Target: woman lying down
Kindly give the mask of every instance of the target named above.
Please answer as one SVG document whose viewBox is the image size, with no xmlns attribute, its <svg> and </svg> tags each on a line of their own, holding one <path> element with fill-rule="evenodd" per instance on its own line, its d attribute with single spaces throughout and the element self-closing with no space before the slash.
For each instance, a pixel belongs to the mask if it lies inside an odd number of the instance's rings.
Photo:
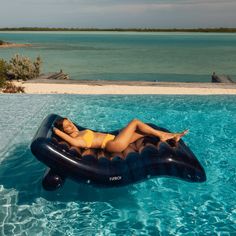
<svg viewBox="0 0 236 236">
<path fill-rule="evenodd" d="M 132 121 L 128 123 L 126 127 L 121 130 L 118 135 L 113 135 L 108 133 L 96 132 L 88 129 L 81 131 L 67 118 L 61 118 L 55 122 L 53 132 L 62 139 L 69 143 L 70 145 L 75 147 L 79 150 L 80 148 L 85 149 L 84 155 L 90 154 L 94 154 L 92 150 L 95 149 L 100 149 L 100 152 L 98 154 L 98 158 L 105 155 L 104 152 L 109 152 L 113 154 L 113 156 L 118 155 L 125 158 L 130 151 L 135 151 L 135 149 L 139 149 L 141 147 L 144 136 L 151 136 L 159 138 L 161 142 L 165 142 L 169 140 L 172 140 L 177 143 L 181 137 L 188 133 L 188 130 L 184 130 L 183 132 L 179 133 L 171 133 L 158 130 L 154 129 L 148 125 L 137 119 L 133 119 Z"/>
</svg>

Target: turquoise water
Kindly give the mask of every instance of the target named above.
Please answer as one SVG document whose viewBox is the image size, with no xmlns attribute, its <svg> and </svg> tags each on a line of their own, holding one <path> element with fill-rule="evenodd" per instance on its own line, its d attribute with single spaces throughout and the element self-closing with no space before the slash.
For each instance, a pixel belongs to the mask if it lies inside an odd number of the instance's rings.
<svg viewBox="0 0 236 236">
<path fill-rule="evenodd" d="M 26 43 L 30 43 L 34 46 L 27 48 L 0 49 L 0 57 L 7 59 L 11 58 L 14 54 L 18 53 L 32 57 L 41 56 L 43 63 L 43 72 L 55 72 L 61 69 L 70 75 L 72 79 L 81 80 L 81 79 L 96 80 L 100 79 L 105 80 L 144 80 L 151 81 L 155 80 L 162 81 L 193 81 L 210 82 L 212 72 L 219 74 L 227 74 L 236 79 L 236 34 L 219 34 L 213 33 L 209 34 L 199 33 L 141 33 L 77 32 L 18 32 L 8 33 L 0 32 L 0 39 L 11 42 Z"/>
<path fill-rule="evenodd" d="M 52 95 L 0 95 L 0 206 L 0 235 L 118 235 L 211 235 L 236 235 L 236 149 L 235 132 L 236 96 L 112 96 Z M 63 116 L 67 116 L 79 124 L 95 129 L 106 130 L 112 130 L 120 128 L 133 118 L 138 118 L 146 122 L 154 123 L 174 131 L 190 128 L 190 132 L 184 139 L 196 155 L 206 170 L 207 182 L 203 183 L 190 183 L 170 178 L 156 178 L 140 183 L 124 187 L 107 189 L 97 188 L 67 180 L 63 188 L 55 192 L 47 192 L 42 189 L 41 180 L 45 170 L 45 166 L 36 160 L 30 151 L 29 146 L 32 138 L 43 118 L 50 113 L 57 113 Z"/>
</svg>

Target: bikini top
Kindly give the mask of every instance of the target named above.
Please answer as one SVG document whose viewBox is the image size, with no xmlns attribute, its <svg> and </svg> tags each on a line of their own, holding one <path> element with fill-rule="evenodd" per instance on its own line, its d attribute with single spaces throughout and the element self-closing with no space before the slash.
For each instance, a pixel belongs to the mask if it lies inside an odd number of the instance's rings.
<svg viewBox="0 0 236 236">
<path fill-rule="evenodd" d="M 90 148 L 92 144 L 94 137 L 94 132 L 92 130 L 86 129 L 84 135 L 82 136 L 86 144 L 86 148 Z"/>
</svg>

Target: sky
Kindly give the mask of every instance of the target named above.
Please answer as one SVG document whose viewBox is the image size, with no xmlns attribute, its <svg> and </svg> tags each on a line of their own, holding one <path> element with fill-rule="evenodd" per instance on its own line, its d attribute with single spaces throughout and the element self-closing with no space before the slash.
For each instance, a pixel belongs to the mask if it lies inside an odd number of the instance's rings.
<svg viewBox="0 0 236 236">
<path fill-rule="evenodd" d="M 36 0 L 0 0 L 0 27 L 67 27 L 90 28 L 176 28 L 221 27 L 236 27 L 236 0 Z"/>
</svg>

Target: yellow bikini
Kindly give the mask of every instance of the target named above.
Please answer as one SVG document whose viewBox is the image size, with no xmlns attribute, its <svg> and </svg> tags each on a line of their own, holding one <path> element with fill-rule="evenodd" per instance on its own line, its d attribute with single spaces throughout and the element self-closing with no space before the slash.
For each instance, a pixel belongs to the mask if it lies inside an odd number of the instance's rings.
<svg viewBox="0 0 236 236">
<path fill-rule="evenodd" d="M 107 134 L 103 140 L 101 147 L 101 148 L 105 148 L 106 145 L 108 141 L 111 141 L 115 139 L 115 135 Z"/>
<path fill-rule="evenodd" d="M 93 142 L 94 138 L 94 132 L 91 130 L 87 129 L 83 136 L 83 138 L 86 144 L 86 148 L 90 148 Z M 106 145 L 108 141 L 114 140 L 115 136 L 116 135 L 106 134 L 105 138 L 104 138 L 102 143 L 101 148 L 105 148 Z"/>
<path fill-rule="evenodd" d="M 92 144 L 94 137 L 94 132 L 92 130 L 86 129 L 88 130 L 84 130 L 86 131 L 83 136 L 83 138 L 86 144 L 86 148 L 90 148 Z"/>
</svg>

